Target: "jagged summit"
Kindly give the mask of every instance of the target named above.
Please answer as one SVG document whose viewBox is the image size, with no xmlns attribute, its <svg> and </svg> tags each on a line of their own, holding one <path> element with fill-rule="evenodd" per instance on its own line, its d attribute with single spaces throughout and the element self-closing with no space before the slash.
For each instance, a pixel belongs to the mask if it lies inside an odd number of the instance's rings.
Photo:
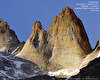
<svg viewBox="0 0 100 80">
<path fill-rule="evenodd" d="M 34 31 L 43 29 L 42 28 L 42 26 L 40 21 L 36 21 L 34 24 L 32 30 Z"/>
<path fill-rule="evenodd" d="M 32 32 L 30 37 L 27 41 L 22 50 L 17 56 L 22 58 L 25 59 L 29 60 L 35 63 L 36 64 L 43 70 L 54 72 L 58 70 L 63 69 L 67 70 L 68 72 L 69 73 L 77 69 L 78 66 L 86 56 L 86 53 L 83 47 L 80 43 L 79 41 L 79 37 L 81 37 L 81 42 L 84 43 L 84 41 L 86 46 L 85 46 L 88 53 L 92 50 L 86 33 L 83 25 L 81 21 L 78 17 L 76 17 L 77 21 L 77 23 L 76 23 L 74 15 L 72 13 L 70 8 L 69 7 L 65 8 L 64 8 L 59 15 L 55 17 L 51 25 L 49 30 L 47 31 L 46 31 L 43 29 L 42 28 L 40 21 L 36 21 L 34 25 L 33 24 Z M 66 76 L 70 76 L 74 74 L 68 75 L 66 73 Z M 79 28 L 79 30 L 78 30 L 77 25 Z M 51 74 L 49 75 L 53 75 L 55 74 Z M 77 24 L 78 22 L 79 26 Z M 59 73 L 58 77 L 60 75 Z M 80 33 L 79 31 L 80 30 Z"/>
<path fill-rule="evenodd" d="M 8 22 L 3 22 L 1 18 L 0 20 L 0 51 L 3 52 L 11 52 L 14 46 L 18 44 L 19 42 L 19 41 L 14 31 L 10 29 L 7 23 Z"/>
<path fill-rule="evenodd" d="M 38 75 L 45 75 L 55 76 L 56 77 L 65 78 L 70 77 L 77 74 L 80 72 L 80 69 L 87 66 L 89 62 L 97 58 L 100 57 L 100 40 L 98 41 L 96 48 L 94 49 L 94 51 L 91 48 L 89 40 L 84 28 L 82 21 L 75 14 L 74 11 L 71 8 L 67 7 L 62 10 L 61 13 L 53 19 L 54 19 L 48 31 L 46 31 L 43 29 L 40 21 L 37 21 L 34 24 L 32 28 L 32 32 L 28 40 L 26 42 L 19 43 L 19 42 L 15 34 L 9 27 L 6 22 L 4 22 L 0 19 L 0 50 L 2 52 L 2 50 L 4 51 L 5 47 L 6 44 L 7 46 L 12 46 L 12 47 L 6 47 L 6 49 L 8 49 L 11 50 L 10 48 L 15 47 L 12 49 L 12 52 L 10 52 L 11 54 L 16 55 L 13 57 L 9 57 L 9 59 L 8 59 L 11 63 L 9 63 L 9 65 L 12 64 L 14 65 L 14 68 L 12 68 L 13 71 L 11 72 L 11 74 L 8 74 L 8 71 L 3 70 L 5 74 L 4 76 L 7 75 L 9 77 L 19 77 L 19 75 L 22 75 L 20 77 L 24 75 L 26 75 L 26 76 L 24 76 L 24 79 L 25 77 L 33 76 L 33 75 L 36 76 L 38 74 Z M 31 63 L 29 65 L 26 63 L 25 62 L 32 62 L 33 63 L 33 66 L 29 67 L 29 66 Z M 4 60 L 8 58 L 4 58 L 4 55 L 0 54 L 2 59 L 2 56 L 3 56 Z M 30 70 L 28 70 L 28 67 L 29 67 Z M 1 75 L 4 74 L 1 72 Z M 28 74 L 28 72 L 31 72 L 31 73 Z M 14 75 L 10 75 L 12 74 L 15 73 Z M 3 65 L 3 61 L 1 61 Z M 18 73 L 16 74 L 16 70 Z M 32 68 L 32 71 L 31 71 L 31 68 Z M 25 74 L 23 73 L 25 71 Z M 33 74 L 32 71 L 34 72 Z M 13 42 L 14 44 L 12 44 Z M 22 60 L 21 62 L 20 60 Z M 28 66 L 26 66 L 27 64 Z M 10 41 L 10 44 L 9 44 Z M 14 60 L 14 61 L 11 60 Z M 20 61 L 20 64 L 19 61 Z M 2 65 L 1 66 L 2 67 Z"/>
<path fill-rule="evenodd" d="M 67 33 L 69 32 L 70 35 L 71 33 L 75 35 L 70 37 L 72 37 L 73 40 L 74 38 L 77 39 L 78 43 L 79 41 L 79 37 L 81 37 L 81 42 L 84 43 L 85 42 L 87 46 L 86 46 L 88 53 L 91 52 L 91 47 L 89 42 L 88 37 L 85 31 L 83 24 L 79 18 L 77 17 L 74 12 L 73 13 L 75 14 L 73 15 L 71 11 L 72 11 L 74 10 L 70 9 L 69 7 L 65 8 L 64 8 L 59 15 L 55 17 L 51 25 L 49 30 L 47 31 L 52 31 L 55 33 L 53 34 L 58 34 L 58 35 L 62 33 L 64 35 L 69 35 Z M 79 31 L 78 29 L 79 26 Z M 76 21 L 77 19 L 77 23 Z M 77 26 L 78 24 L 78 28 Z M 75 18 L 76 17 L 76 20 Z"/>
</svg>

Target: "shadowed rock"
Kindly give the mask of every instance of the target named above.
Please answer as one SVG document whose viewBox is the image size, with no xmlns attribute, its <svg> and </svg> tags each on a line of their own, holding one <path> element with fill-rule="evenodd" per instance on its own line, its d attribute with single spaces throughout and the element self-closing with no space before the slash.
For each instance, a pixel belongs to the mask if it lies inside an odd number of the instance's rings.
<svg viewBox="0 0 100 80">
<path fill-rule="evenodd" d="M 40 75 L 28 78 L 23 79 L 26 80 L 99 80 L 100 78 L 100 58 L 96 58 L 96 59 L 90 62 L 85 68 L 81 69 L 79 74 L 69 78 L 61 78 L 51 77 L 47 75 Z M 0 80 L 6 79 L 7 80 L 14 80 L 9 78 L 3 77 L 1 77 Z M 22 79 L 16 79 L 19 80 L 24 80 Z"/>
<path fill-rule="evenodd" d="M 44 72 L 42 72 L 37 65 L 33 63 L 30 61 L 23 59 L 20 58 L 13 55 L 4 53 L 0 53 L 0 74 L 1 72 L 0 76 L 6 77 L 12 79 L 21 79 L 28 78 L 33 76 L 42 75 L 46 73 Z"/>
</svg>

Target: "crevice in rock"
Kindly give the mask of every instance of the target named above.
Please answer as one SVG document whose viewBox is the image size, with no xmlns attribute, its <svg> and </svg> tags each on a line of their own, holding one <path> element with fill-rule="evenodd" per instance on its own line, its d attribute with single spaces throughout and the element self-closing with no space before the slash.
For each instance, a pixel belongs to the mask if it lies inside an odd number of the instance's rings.
<svg viewBox="0 0 100 80">
<path fill-rule="evenodd" d="M 39 46 L 39 37 L 38 32 L 35 36 L 34 41 L 33 39 L 33 44 L 35 47 L 36 48 L 40 47 Z"/>
</svg>

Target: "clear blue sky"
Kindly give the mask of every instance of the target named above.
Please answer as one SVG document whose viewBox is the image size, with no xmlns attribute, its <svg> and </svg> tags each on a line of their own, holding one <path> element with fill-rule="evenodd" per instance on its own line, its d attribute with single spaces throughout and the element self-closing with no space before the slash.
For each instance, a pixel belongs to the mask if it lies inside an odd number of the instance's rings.
<svg viewBox="0 0 100 80">
<path fill-rule="evenodd" d="M 91 44 L 92 48 L 94 48 L 96 44 L 97 40 L 99 40 L 100 38 L 100 11 L 98 12 L 92 12 L 88 10 L 77 10 L 75 9 L 77 1 L 78 2 L 86 2 L 91 0 L 0 0 L 0 18 L 4 21 L 8 22 L 8 24 L 12 30 L 13 29 L 16 33 L 17 35 L 19 40 L 22 41 L 27 41 L 27 40 L 29 37 L 31 33 L 33 24 L 34 24 L 36 20 L 39 21 L 41 21 L 42 25 L 42 27 L 46 30 L 48 30 L 52 22 L 54 17 L 58 15 L 61 11 L 61 10 L 67 6 L 71 7 L 79 18 L 81 19 L 83 23 L 89 38 L 89 40 Z M 100 0 L 96 0 L 98 1 Z"/>
</svg>

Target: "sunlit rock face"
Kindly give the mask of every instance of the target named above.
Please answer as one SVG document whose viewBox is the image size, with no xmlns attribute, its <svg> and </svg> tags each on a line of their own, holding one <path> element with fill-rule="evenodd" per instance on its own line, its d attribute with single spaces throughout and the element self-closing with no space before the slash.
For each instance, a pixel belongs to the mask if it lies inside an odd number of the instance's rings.
<svg viewBox="0 0 100 80">
<path fill-rule="evenodd" d="M 49 46 L 47 49 L 46 47 L 48 43 L 46 38 L 47 36 L 47 34 L 45 30 L 41 28 L 43 27 L 42 26 L 40 22 L 38 21 L 37 20 L 33 26 L 32 32 L 29 39 L 27 41 L 24 46 L 22 50 L 17 56 L 22 58 L 25 59 L 29 60 L 35 63 L 36 65 L 37 63 L 39 67 L 43 70 L 47 70 L 47 67 L 48 61 L 51 55 L 51 52 L 49 52 Z"/>
<path fill-rule="evenodd" d="M 13 47 L 19 43 L 19 41 L 14 31 L 10 29 L 7 23 L 8 22 L 3 22 L 0 18 L 0 51 L 3 52 L 7 52 L 8 53 L 12 51 Z"/>
<path fill-rule="evenodd" d="M 40 21 L 36 21 L 33 26 L 32 28 L 32 32 L 29 38 L 26 42 L 19 42 L 16 35 L 14 31 L 10 29 L 6 22 L 3 22 L 0 18 L 0 65 L 0 76 L 8 78 L 13 79 L 23 79 L 28 78 L 25 80 L 36 79 L 40 79 L 42 78 L 48 80 L 48 79 L 52 80 L 59 78 L 68 78 L 72 76 L 77 75 L 74 77 L 78 77 L 84 75 L 85 78 L 86 76 L 86 72 L 91 74 L 92 71 L 95 71 L 93 74 L 98 74 L 100 70 L 98 67 L 99 66 L 100 66 L 99 62 L 100 52 L 100 40 L 98 41 L 96 46 L 95 49 L 91 49 L 91 48 L 88 37 L 86 33 L 83 25 L 81 20 L 77 17 L 73 11 L 73 10 L 68 7 L 67 7 L 63 9 L 59 15 L 55 17 L 48 31 L 45 31 L 42 27 L 42 25 Z M 50 76 L 54 76 L 58 78 L 56 78 L 48 77 Z M 50 75 L 48 76 L 46 78 L 46 75 Z M 87 77 L 91 77 L 90 75 Z M 96 71 L 95 70 L 96 67 Z"/>
<path fill-rule="evenodd" d="M 60 14 L 54 18 L 53 23 L 51 25 L 49 30 L 48 31 L 49 35 L 48 33 L 49 40 L 53 45 L 52 56 L 50 60 L 50 64 L 51 70 L 53 66 L 56 69 L 68 69 L 69 72 L 71 72 L 75 70 L 81 62 L 86 55 L 86 51 L 85 53 L 84 49 L 79 40 L 79 36 L 83 45 L 83 43 L 85 43 L 85 47 L 88 53 L 91 52 L 91 46 L 90 46 L 88 38 L 83 25 L 81 21 L 77 16 L 73 15 L 74 12 L 72 13 L 71 9 L 67 7 L 68 8 L 64 8 Z M 76 16 L 76 21 L 75 19 Z M 76 22 L 77 19 L 77 24 Z M 78 22 L 78 27 L 77 25 Z"/>
<path fill-rule="evenodd" d="M 25 59 L 29 60 L 37 64 L 42 70 L 46 70 L 54 72 L 61 69 L 67 69 L 68 73 L 72 72 L 77 69 L 78 66 L 85 57 L 86 55 L 86 53 L 83 47 L 80 43 L 79 40 L 79 36 L 81 39 L 82 44 L 85 43 L 85 47 L 88 53 L 91 52 L 91 47 L 86 33 L 83 25 L 80 19 L 76 16 L 75 16 L 77 19 L 77 23 L 78 21 L 79 26 L 77 27 L 77 25 L 74 16 L 71 11 L 70 8 L 66 7 L 68 8 L 64 8 L 59 15 L 55 17 L 51 25 L 49 30 L 47 31 L 46 32 L 43 28 L 42 30 L 42 26 L 40 22 L 41 21 L 36 21 L 34 25 L 33 26 L 31 35 L 24 46 L 22 50 L 17 56 L 22 58 Z M 80 32 L 79 33 L 78 28 L 79 27 Z M 58 77 L 60 75 L 59 73 Z"/>
</svg>

